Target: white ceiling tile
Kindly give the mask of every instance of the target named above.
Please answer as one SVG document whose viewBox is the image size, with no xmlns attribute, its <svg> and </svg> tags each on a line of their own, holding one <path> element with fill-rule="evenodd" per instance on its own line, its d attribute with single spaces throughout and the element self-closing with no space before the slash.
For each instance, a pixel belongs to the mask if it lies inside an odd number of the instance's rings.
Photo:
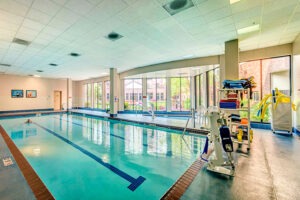
<svg viewBox="0 0 300 200">
<path fill-rule="evenodd" d="M 93 5 L 87 1 L 85 0 L 69 0 L 65 5 L 66 8 L 68 8 L 74 12 L 78 13 L 82 15 L 84 15 L 90 12 L 93 7 Z"/>
<path fill-rule="evenodd" d="M 28 13 L 26 17 L 27 18 L 43 24 L 48 24 L 51 19 L 53 16 L 51 14 L 49 15 L 42 12 L 36 9 L 32 8 L 31 8 Z"/>
<path fill-rule="evenodd" d="M 34 20 L 27 19 L 26 18 L 23 22 L 22 26 L 26 28 L 29 28 L 37 31 L 41 31 L 45 26 L 45 25 L 38 22 L 32 21 Z"/>
<path fill-rule="evenodd" d="M 2 20 L 4 21 L 18 25 L 21 25 L 23 21 L 24 17 L 13 14 L 3 10 L 0 10 L 0 18 L 2 22 Z"/>
<path fill-rule="evenodd" d="M 0 29 L 5 29 L 9 31 L 13 31 L 16 32 L 20 26 L 12 23 L 6 22 L 8 21 L 1 20 L 0 23 Z"/>
<path fill-rule="evenodd" d="M 5 29 L 0 29 L 0 40 L 7 41 L 11 42 L 13 39 L 15 35 L 15 33 L 16 32 Z"/>
<path fill-rule="evenodd" d="M 78 14 L 68 9 L 64 8 L 60 10 L 55 17 L 55 19 L 57 19 L 68 23 L 71 24 L 75 23 L 81 16 Z"/>
<path fill-rule="evenodd" d="M 214 11 L 215 12 L 210 13 L 205 15 L 205 21 L 207 22 L 211 22 L 222 19 L 223 18 L 227 17 L 231 15 L 231 10 L 229 6 L 226 6 L 222 8 Z"/>
<path fill-rule="evenodd" d="M 54 16 L 61 8 L 59 4 L 52 2 L 54 1 L 46 0 L 35 0 L 32 6 L 32 8 L 34 8 L 41 11 L 50 16 Z"/>
<path fill-rule="evenodd" d="M 29 8 L 29 7 L 25 5 L 12 0 L 6 1 L 8 0 L 3 0 L 5 1 L 0 1 L 0 7 L 1 9 L 12 13 L 20 16 L 25 16 Z"/>
<path fill-rule="evenodd" d="M 33 1 L 34 0 L 14 0 L 17 2 L 25 5 L 29 7 L 30 5 L 31 7 L 31 5 Z"/>
<path fill-rule="evenodd" d="M 45 27 L 41 33 L 45 33 L 49 35 L 55 36 L 55 37 L 59 36 L 62 32 L 62 31 L 56 28 L 50 26 L 46 26 L 48 27 Z"/>
<path fill-rule="evenodd" d="M 91 10 L 91 12 L 87 14 L 87 17 L 91 20 L 98 22 L 104 21 L 105 20 L 116 15 L 117 15 L 126 8 L 129 6 L 125 3 L 125 2 L 117 0 L 104 0 L 103 2 L 98 5 L 98 6 Z M 106 10 L 105 11 L 105 12 L 102 11 Z"/>
<path fill-rule="evenodd" d="M 58 4 L 62 5 L 66 5 L 64 4 L 69 0 L 51 0 Z"/>
</svg>

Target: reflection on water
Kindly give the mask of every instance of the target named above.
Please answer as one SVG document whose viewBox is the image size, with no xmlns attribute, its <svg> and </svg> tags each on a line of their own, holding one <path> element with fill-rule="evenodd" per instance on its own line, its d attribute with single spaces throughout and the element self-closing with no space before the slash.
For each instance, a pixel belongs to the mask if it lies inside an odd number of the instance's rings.
<svg viewBox="0 0 300 200">
<path fill-rule="evenodd" d="M 68 117 L 69 125 L 72 121 L 75 125 L 81 124 L 82 128 L 82 136 L 95 144 L 105 146 L 106 148 L 113 147 L 123 148 L 125 154 L 146 154 L 154 156 L 165 157 L 167 156 L 191 158 L 201 150 L 204 146 L 205 141 L 203 137 L 193 136 L 186 135 L 183 139 L 180 134 L 170 134 L 174 132 L 168 132 L 147 126 L 139 125 L 133 125 L 128 123 L 112 121 L 76 116 Z M 117 145 L 113 145 L 116 141 L 118 141 Z"/>
</svg>

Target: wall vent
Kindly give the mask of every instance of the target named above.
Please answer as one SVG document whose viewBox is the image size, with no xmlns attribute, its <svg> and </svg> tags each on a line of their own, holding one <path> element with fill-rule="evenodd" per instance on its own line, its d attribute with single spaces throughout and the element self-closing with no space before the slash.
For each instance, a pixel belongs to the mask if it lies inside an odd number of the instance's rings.
<svg viewBox="0 0 300 200">
<path fill-rule="evenodd" d="M 15 38 L 13 39 L 13 43 L 14 43 L 22 45 L 28 46 L 31 42 L 21 39 L 17 38 Z"/>
<path fill-rule="evenodd" d="M 0 63 L 0 66 L 8 67 L 12 67 L 11 66 L 10 64 Z"/>
</svg>

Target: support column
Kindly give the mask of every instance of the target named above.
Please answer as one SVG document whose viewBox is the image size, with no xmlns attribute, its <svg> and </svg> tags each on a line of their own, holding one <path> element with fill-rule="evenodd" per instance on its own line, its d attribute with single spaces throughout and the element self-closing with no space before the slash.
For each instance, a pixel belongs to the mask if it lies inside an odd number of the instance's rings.
<svg viewBox="0 0 300 200">
<path fill-rule="evenodd" d="M 167 112 L 171 112 L 172 103 L 171 94 L 171 78 L 169 77 L 167 77 L 166 80 L 167 92 L 166 90 L 167 99 L 167 103 L 166 101 L 167 107 Z"/>
<path fill-rule="evenodd" d="M 110 117 L 115 117 L 117 116 L 118 108 L 118 99 L 119 99 L 117 95 L 117 91 L 118 87 L 117 86 L 118 78 L 117 69 L 115 68 L 110 68 Z"/>
<path fill-rule="evenodd" d="M 190 105 L 191 110 L 192 108 L 196 109 L 195 100 L 195 95 L 196 97 L 195 92 L 195 78 L 196 77 L 192 76 L 190 78 L 190 100 L 191 106 Z"/>
<path fill-rule="evenodd" d="M 73 101 L 72 96 L 73 93 L 72 88 L 73 90 L 72 84 L 72 80 L 68 78 L 67 81 L 67 108 L 66 108 L 67 110 L 72 109 L 73 105 Z"/>
<path fill-rule="evenodd" d="M 234 80 L 238 79 L 239 77 L 239 50 L 238 39 L 234 40 L 233 40 L 225 42 L 225 79 Z"/>
<path fill-rule="evenodd" d="M 144 78 L 142 80 L 142 101 L 143 111 L 148 111 L 147 102 L 147 80 L 148 79 Z"/>
<path fill-rule="evenodd" d="M 125 95 L 124 86 L 124 79 L 120 79 L 119 82 L 120 82 L 119 95 L 120 93 L 119 98 L 119 109 L 117 110 L 121 111 L 124 111 Z"/>
</svg>

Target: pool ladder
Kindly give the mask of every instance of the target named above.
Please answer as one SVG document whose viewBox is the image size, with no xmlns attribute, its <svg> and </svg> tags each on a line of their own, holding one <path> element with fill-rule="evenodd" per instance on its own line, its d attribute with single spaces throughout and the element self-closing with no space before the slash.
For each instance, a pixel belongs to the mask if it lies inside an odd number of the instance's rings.
<svg viewBox="0 0 300 200">
<path fill-rule="evenodd" d="M 182 137 L 185 135 L 187 127 L 189 123 L 190 119 L 192 119 L 192 127 L 195 128 L 195 110 L 193 107 L 191 110 L 191 117 L 187 119 L 187 121 L 184 129 L 182 135 Z"/>
</svg>

